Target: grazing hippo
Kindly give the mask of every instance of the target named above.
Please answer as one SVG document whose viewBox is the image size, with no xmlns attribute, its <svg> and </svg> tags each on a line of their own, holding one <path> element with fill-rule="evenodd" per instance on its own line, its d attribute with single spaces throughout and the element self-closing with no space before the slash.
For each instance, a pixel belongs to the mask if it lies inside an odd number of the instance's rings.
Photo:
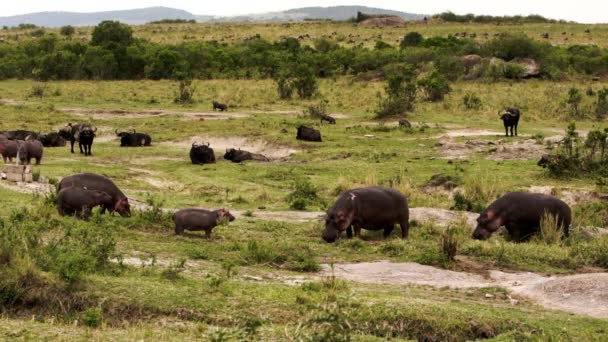
<svg viewBox="0 0 608 342">
<path fill-rule="evenodd" d="M 354 227 L 354 235 L 359 236 L 362 228 L 369 230 L 384 230 L 384 236 L 388 237 L 396 224 L 400 224 L 402 238 L 407 238 L 409 229 L 409 212 L 407 200 L 404 195 L 393 189 L 373 186 L 353 189 L 343 192 L 327 213 L 325 224 L 325 230 L 322 236 L 325 241 L 332 242 L 339 238 L 342 232 L 346 231 L 349 238 L 353 235 L 351 226 Z"/>
<path fill-rule="evenodd" d="M 540 232 L 540 222 L 545 212 L 557 217 L 558 224 L 563 228 L 564 236 L 568 236 L 571 219 L 571 209 L 566 203 L 554 197 L 548 195 L 522 192 L 512 192 L 506 194 L 495 201 L 486 209 L 483 211 L 477 219 L 478 224 L 473 234 L 474 239 L 484 240 L 488 238 L 501 227 L 505 226 L 511 238 L 515 241 L 526 241 L 534 234 Z"/>
<path fill-rule="evenodd" d="M 316 142 L 321 142 L 322 140 L 321 136 L 320 131 L 313 128 L 301 125 L 302 126 L 298 126 L 296 139 L 299 140 L 309 141 Z"/>
<path fill-rule="evenodd" d="M 105 213 L 106 208 L 111 214 L 115 211 L 119 213 L 122 217 L 130 217 L 131 215 L 128 199 L 120 189 L 108 178 L 101 175 L 90 173 L 80 173 L 65 177 L 59 182 L 58 188 L 58 192 L 65 188 L 73 186 L 80 187 L 89 190 L 96 190 L 104 192 L 111 196 L 112 200 L 108 205 L 102 205 L 101 214 Z"/>
<path fill-rule="evenodd" d="M 191 208 L 192 209 L 185 209 L 177 211 L 173 216 L 173 220 L 175 223 L 175 233 L 178 235 L 182 234 L 184 230 L 197 231 L 204 230 L 207 238 L 210 238 L 212 229 L 220 223 L 221 219 L 225 218 L 229 221 L 234 221 L 235 218 L 228 210 L 222 209 L 211 211 L 208 210 Z"/>
<path fill-rule="evenodd" d="M 112 197 L 108 194 L 102 191 L 85 189 L 77 186 L 71 186 L 61 189 L 57 196 L 57 205 L 58 211 L 61 216 L 74 215 L 79 218 L 86 219 L 90 217 L 92 209 L 97 206 L 108 207 L 112 207 L 113 204 Z"/>
<path fill-rule="evenodd" d="M 1 135 L 0 136 L 0 154 L 2 154 L 2 158 L 6 164 L 7 161 L 11 163 L 13 158 L 16 158 L 18 149 L 18 145 L 16 141 L 14 140 L 8 140 L 7 136 Z"/>
<path fill-rule="evenodd" d="M 27 140 L 25 141 L 18 141 L 17 143 L 18 147 L 17 152 L 17 158 L 20 164 L 25 165 L 30 164 L 31 159 L 35 159 L 38 166 L 41 161 L 43 154 L 44 149 L 42 143 L 37 140 Z"/>
<path fill-rule="evenodd" d="M 231 148 L 232 149 L 227 149 L 224 155 L 224 159 L 229 160 L 235 163 L 239 163 L 248 160 L 268 162 L 269 160 L 268 158 L 261 154 L 252 153 L 244 150 L 237 149 Z"/>
</svg>

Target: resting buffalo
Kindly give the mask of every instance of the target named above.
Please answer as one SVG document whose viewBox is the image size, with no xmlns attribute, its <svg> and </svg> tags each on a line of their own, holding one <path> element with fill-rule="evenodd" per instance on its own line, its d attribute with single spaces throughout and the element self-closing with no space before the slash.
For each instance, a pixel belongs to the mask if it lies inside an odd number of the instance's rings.
<svg viewBox="0 0 608 342">
<path fill-rule="evenodd" d="M 224 155 L 224 159 L 229 160 L 233 162 L 238 163 L 248 160 L 263 161 L 265 162 L 270 160 L 268 158 L 261 154 L 252 153 L 247 151 L 231 148 L 232 149 L 227 149 Z"/>
<path fill-rule="evenodd" d="M 112 207 L 113 203 L 112 196 L 102 191 L 85 189 L 78 186 L 70 186 L 62 189 L 58 192 L 57 199 L 57 205 L 58 211 L 61 216 L 72 215 L 85 219 L 90 217 L 93 208 L 97 206 L 101 206 L 104 208 Z"/>
<path fill-rule="evenodd" d="M 151 146 L 151 138 L 148 134 L 144 133 L 137 133 L 134 128 L 131 132 L 124 131 L 120 132 L 117 129 L 115 132 L 118 137 L 120 137 L 121 147 L 130 146 L 130 147 L 145 146 Z"/>
<path fill-rule="evenodd" d="M 220 103 L 216 101 L 213 101 L 212 103 L 214 112 L 217 108 L 218 109 L 223 112 L 228 110 L 228 106 L 226 104 Z"/>
<path fill-rule="evenodd" d="M 106 209 L 111 213 L 115 211 L 124 217 L 131 217 L 130 206 L 127 198 L 124 194 L 109 178 L 101 175 L 89 173 L 79 173 L 63 178 L 58 185 L 58 191 L 68 187 L 81 187 L 88 190 L 96 190 L 104 192 L 111 196 L 112 200 L 110 205 L 103 205 L 100 213 L 104 213 Z"/>
<path fill-rule="evenodd" d="M 74 153 L 74 143 L 78 142 L 80 153 L 84 153 L 86 157 L 86 155 L 91 155 L 91 149 L 97 128 L 87 124 L 79 124 L 73 125 L 69 122 L 68 126 L 63 128 L 59 130 L 58 134 L 63 138 L 70 141 L 71 145 L 71 153 Z"/>
<path fill-rule="evenodd" d="M 354 227 L 354 236 L 360 236 L 361 229 L 374 230 L 383 230 L 384 236 L 388 238 L 396 223 L 400 225 L 402 238 L 407 238 L 409 229 L 409 210 L 407 200 L 401 193 L 393 189 L 378 187 L 366 187 L 348 190 L 342 193 L 327 213 L 325 224 L 325 230 L 322 236 L 325 241 L 332 242 L 339 238 L 342 232 L 346 231 L 349 238 L 353 236 L 352 227 Z"/>
<path fill-rule="evenodd" d="M 4 135 L 0 135 L 0 154 L 2 154 L 2 158 L 6 164 L 7 161 L 12 162 L 12 158 L 16 158 L 18 149 L 18 146 L 17 141 L 13 140 L 8 140 L 6 136 Z"/>
<path fill-rule="evenodd" d="M 302 126 L 298 126 L 296 139 L 299 140 L 309 141 L 316 142 L 321 142 L 322 140 L 321 136 L 320 131 L 313 128 L 301 125 Z"/>
<path fill-rule="evenodd" d="M 519 192 L 512 192 L 506 194 L 491 204 L 488 208 L 483 211 L 477 219 L 478 224 L 473 234 L 474 239 L 485 240 L 501 227 L 505 226 L 511 238 L 515 241 L 526 241 L 534 234 L 539 232 L 540 228 L 540 222 L 545 212 L 556 217 L 558 224 L 563 228 L 564 236 L 568 236 L 571 219 L 571 211 L 568 205 L 562 201 L 554 197 L 542 194 Z"/>
<path fill-rule="evenodd" d="M 336 124 L 336 120 L 333 117 L 326 114 L 320 114 L 319 117 L 321 121 L 321 124 L 323 121 L 327 121 L 330 124 Z"/>
<path fill-rule="evenodd" d="M 517 136 L 517 130 L 518 124 L 520 117 L 520 113 L 519 109 L 507 108 L 507 109 L 499 113 L 500 119 L 503 121 L 506 133 L 506 136 L 509 136 L 509 127 L 511 132 L 511 136 Z"/>
<path fill-rule="evenodd" d="M 34 139 L 38 139 L 38 133 L 36 132 L 25 130 L 13 130 L 9 131 L 4 131 L 0 132 L 0 134 L 5 136 L 7 139 L 12 140 L 26 140 L 28 136 Z"/>
<path fill-rule="evenodd" d="M 235 217 L 227 210 L 223 209 L 212 211 L 201 209 L 182 209 L 173 214 L 173 220 L 175 223 L 175 233 L 178 235 L 182 234 L 184 230 L 197 231 L 204 230 L 207 238 L 210 238 L 212 229 L 220 223 L 222 219 L 226 219 L 229 221 L 234 221 Z"/>
<path fill-rule="evenodd" d="M 193 164 L 202 164 L 215 163 L 215 155 L 213 149 L 209 147 L 209 142 L 207 145 L 201 144 L 193 143 L 190 152 L 190 159 Z"/>
<path fill-rule="evenodd" d="M 61 137 L 59 133 L 55 132 L 49 132 L 51 133 L 43 134 L 39 134 L 38 138 L 44 147 L 60 147 L 65 146 L 66 142 L 66 140 L 62 137 Z"/>
<path fill-rule="evenodd" d="M 20 164 L 25 165 L 30 164 L 31 159 L 35 159 L 38 166 L 41 161 L 43 154 L 43 146 L 41 142 L 37 140 L 30 139 L 25 141 L 17 141 L 18 148 L 17 151 L 17 158 Z"/>
</svg>

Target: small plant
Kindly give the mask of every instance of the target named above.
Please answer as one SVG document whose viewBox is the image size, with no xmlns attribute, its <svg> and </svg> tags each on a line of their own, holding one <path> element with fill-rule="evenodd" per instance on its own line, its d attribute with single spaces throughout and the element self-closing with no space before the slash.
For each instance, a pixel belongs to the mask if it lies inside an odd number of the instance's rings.
<svg viewBox="0 0 608 342">
<path fill-rule="evenodd" d="M 597 100 L 595 106 L 595 113 L 598 118 L 605 118 L 608 114 L 608 88 L 603 88 L 597 92 Z"/>
<path fill-rule="evenodd" d="M 455 260 L 455 257 L 457 253 L 459 242 L 456 234 L 456 230 L 453 226 L 449 226 L 441 233 L 439 241 L 440 246 L 443 254 L 447 262 L 451 262 Z"/>
<path fill-rule="evenodd" d="M 185 269 L 185 265 L 186 261 L 187 260 L 182 258 L 176 262 L 171 265 L 167 268 L 161 272 L 161 276 L 166 279 L 169 280 L 174 281 L 180 279 L 181 279 L 181 274 Z"/>
<path fill-rule="evenodd" d="M 563 227 L 560 225 L 556 216 L 551 214 L 548 212 L 544 212 L 540 222 L 540 237 L 542 241 L 546 244 L 557 244 L 561 243 L 563 236 Z"/>
<path fill-rule="evenodd" d="M 37 171 L 33 171 L 32 176 L 32 178 L 34 182 L 38 182 L 40 179 L 40 170 L 35 170 Z"/>
<path fill-rule="evenodd" d="M 309 105 L 305 112 L 313 118 L 318 118 L 322 116 L 327 114 L 327 107 L 328 101 L 326 100 L 322 100 L 315 104 Z"/>
<path fill-rule="evenodd" d="M 179 80 L 178 89 L 178 93 L 174 101 L 175 103 L 182 104 L 190 104 L 194 102 L 193 98 L 195 90 L 195 88 L 192 84 L 192 79 L 185 79 L 180 81 Z"/>
<path fill-rule="evenodd" d="M 294 191 L 287 196 L 287 200 L 291 208 L 295 210 L 304 210 L 309 205 L 317 201 L 318 200 L 317 189 L 312 185 L 308 179 L 305 178 L 294 181 Z"/>
<path fill-rule="evenodd" d="M 478 110 L 482 107 L 482 102 L 480 98 L 474 93 L 468 93 L 464 95 L 463 100 L 463 105 L 465 109 L 470 110 Z"/>
<path fill-rule="evenodd" d="M 81 319 L 83 324 L 88 327 L 95 328 L 99 327 L 102 324 L 103 320 L 103 311 L 99 308 L 87 308 L 81 315 Z"/>
<path fill-rule="evenodd" d="M 46 87 L 47 86 L 38 84 L 33 86 L 32 87 L 30 91 L 30 97 L 43 97 L 45 93 L 46 89 Z"/>
<path fill-rule="evenodd" d="M 570 88 L 568 92 L 568 96 L 566 100 L 566 104 L 569 106 L 571 114 L 574 117 L 580 117 L 581 114 L 580 109 L 580 105 L 582 101 L 582 96 L 580 92 L 577 88 L 573 87 L 571 88 Z"/>
</svg>

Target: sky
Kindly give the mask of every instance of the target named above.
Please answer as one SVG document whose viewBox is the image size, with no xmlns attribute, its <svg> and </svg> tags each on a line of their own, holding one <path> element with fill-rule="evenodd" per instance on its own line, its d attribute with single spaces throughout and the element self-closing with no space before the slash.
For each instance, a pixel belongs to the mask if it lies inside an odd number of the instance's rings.
<svg viewBox="0 0 608 342">
<path fill-rule="evenodd" d="M 182 9 L 198 15 L 222 15 L 222 16 L 279 11 L 293 8 L 315 6 L 362 5 L 422 14 L 433 14 L 449 10 L 455 13 L 462 14 L 468 13 L 498 15 L 516 15 L 539 14 L 550 18 L 571 20 L 586 23 L 608 23 L 608 1 L 594 0 L 506 0 L 499 1 L 485 0 L 462 0 L 458 1 L 438 0 L 409 1 L 405 0 L 369 0 L 365 1 L 347 0 L 306 1 L 302 0 L 224 0 L 220 1 L 188 0 L 106 0 L 102 1 L 72 0 L 22 0 L 18 1 L 0 0 L 0 16 L 7 16 L 34 12 L 53 11 L 88 12 L 128 9 L 156 6 L 164 6 Z"/>
</svg>

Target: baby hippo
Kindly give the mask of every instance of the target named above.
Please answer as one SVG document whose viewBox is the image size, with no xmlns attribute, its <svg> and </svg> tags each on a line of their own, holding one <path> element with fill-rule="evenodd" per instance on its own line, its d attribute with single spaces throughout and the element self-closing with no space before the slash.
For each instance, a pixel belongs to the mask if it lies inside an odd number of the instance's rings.
<svg viewBox="0 0 608 342">
<path fill-rule="evenodd" d="M 229 221 L 234 221 L 235 217 L 226 209 L 222 209 L 211 211 L 208 210 L 191 208 L 192 209 L 185 209 L 177 211 L 173 216 L 173 219 L 175 223 L 175 233 L 178 235 L 182 234 L 184 230 L 197 231 L 205 230 L 206 238 L 210 238 L 212 229 L 220 223 L 222 219 L 226 219 Z"/>
<path fill-rule="evenodd" d="M 97 206 L 112 207 L 114 204 L 111 196 L 104 192 L 96 190 L 89 190 L 85 188 L 72 186 L 62 189 L 57 196 L 57 203 L 58 211 L 61 216 L 74 215 L 79 218 L 86 219 L 90 216 L 93 208 Z"/>
</svg>

